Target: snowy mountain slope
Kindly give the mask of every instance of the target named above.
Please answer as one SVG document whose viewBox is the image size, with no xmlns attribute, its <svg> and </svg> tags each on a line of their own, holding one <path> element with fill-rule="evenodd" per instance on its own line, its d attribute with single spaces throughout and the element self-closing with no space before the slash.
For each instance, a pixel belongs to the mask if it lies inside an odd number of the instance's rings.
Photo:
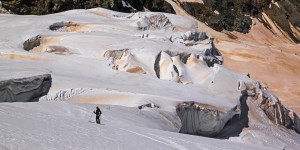
<svg viewBox="0 0 300 150">
<path fill-rule="evenodd" d="M 201 38 L 202 32 L 193 32 L 198 30 L 198 25 L 195 20 L 170 14 L 152 13 L 141 13 L 129 14 L 100 9 L 74 10 L 61 13 L 43 16 L 32 16 L 0 15 L 1 20 L 0 37 L 0 79 L 4 80 L 48 73 L 52 75 L 52 86 L 48 95 L 39 100 L 44 101 L 63 101 L 98 104 L 111 104 L 104 107 L 116 107 L 122 110 L 111 113 L 104 111 L 103 121 L 107 121 L 104 128 L 109 127 L 104 131 L 110 139 L 103 142 L 110 144 L 103 149 L 130 149 L 138 143 L 137 150 L 147 146 L 149 149 L 211 149 L 228 148 L 233 149 L 243 147 L 253 149 L 248 144 L 259 144 L 259 149 L 268 148 L 281 148 L 294 149 L 299 146 L 300 140 L 297 128 L 299 118 L 286 115 L 294 112 L 285 108 L 275 96 L 269 94 L 257 82 L 246 75 L 235 72 L 221 65 L 224 61 L 213 44 L 213 39 Z M 13 149 L 23 148 L 56 149 L 95 149 L 104 143 L 96 143 L 92 141 L 99 135 L 93 135 L 94 131 L 87 129 L 91 124 L 84 124 L 94 106 L 85 104 L 77 104 L 61 102 L 40 102 L 38 103 L 17 103 L 0 105 L 3 109 L 1 119 L 5 120 L 1 125 L 2 139 L 0 145 Z M 228 140 L 217 140 L 196 136 L 191 136 L 177 133 L 181 125 L 175 115 L 177 105 L 187 101 L 194 101 L 201 104 L 196 111 L 208 111 L 213 118 L 200 123 L 216 123 L 211 120 L 230 124 L 218 128 L 221 132 Z M 147 112 L 146 116 L 138 117 L 133 115 L 138 112 L 137 105 L 153 103 L 160 107 L 159 111 L 168 111 L 164 114 L 170 114 L 172 124 L 156 112 L 140 111 Z M 14 127 L 19 131 L 20 138 L 15 140 L 11 135 L 12 129 L 8 126 L 16 124 L 18 118 L 23 122 Z M 235 123 L 240 123 L 240 119 L 248 119 L 247 126 L 242 126 L 240 131 L 232 133 Z M 77 126 L 82 130 L 87 130 L 88 134 L 82 133 L 83 138 L 77 139 L 70 138 L 81 135 L 73 134 Z M 191 139 L 193 143 L 198 143 L 203 139 L 203 145 L 187 143 L 180 139 Z M 27 146 L 22 135 L 34 140 Z M 51 136 L 64 139 L 61 143 L 52 140 Z M 63 129 L 52 133 L 57 123 Z M 34 139 L 50 139 L 42 144 Z M 260 100 L 266 102 L 266 111 L 260 104 Z M 182 141 L 174 143 L 165 137 L 176 137 L 174 141 Z M 220 119 L 215 113 L 222 113 L 225 117 Z M 96 124 L 92 124 L 95 130 L 101 131 Z M 17 113 L 11 116 L 7 115 L 16 109 Z M 37 118 L 32 117 L 36 113 L 43 113 Z M 129 108 L 118 106 L 109 106 L 113 104 L 136 108 Z M 285 125 L 285 118 L 293 123 Z M 44 132 L 40 123 L 47 128 Z M 155 147 L 149 147 L 158 143 L 162 144 Z M 18 141 L 18 145 L 13 145 L 14 141 Z M 237 113 L 234 118 L 230 113 Z M 32 127 L 38 126 L 36 132 Z M 244 97 L 249 100 L 242 101 Z M 50 118 L 48 122 L 43 119 Z M 123 126 L 120 130 L 117 126 Z M 215 142 L 221 143 L 215 146 Z"/>
<path fill-rule="evenodd" d="M 32 20 L 27 18 L 19 23 L 18 26 L 24 26 L 19 28 L 15 27 L 13 31 L 3 27 L 1 33 L 9 36 L 3 37 L 3 41 L 10 39 L 2 48 L 2 56 L 13 55 L 10 57 L 1 59 L 1 64 L 5 67 L 1 71 L 1 79 L 16 78 L 22 76 L 28 76 L 43 73 L 51 73 L 54 79 L 50 93 L 54 93 L 64 89 L 77 88 L 106 88 L 137 93 L 142 93 L 154 95 L 161 95 L 167 97 L 173 97 L 184 101 L 187 96 L 191 100 L 196 100 L 200 97 L 213 90 L 206 90 L 206 85 L 200 90 L 198 86 L 193 85 L 185 86 L 175 83 L 162 80 L 158 80 L 150 76 L 125 73 L 115 71 L 109 67 L 109 62 L 102 56 L 107 50 L 122 49 L 127 48 L 133 51 L 137 51 L 135 55 L 141 55 L 141 59 L 147 59 L 150 61 L 145 61 L 149 69 L 149 74 L 153 76 L 155 74 L 152 68 L 154 64 L 155 55 L 163 50 L 180 51 L 187 51 L 196 52 L 194 50 L 181 45 L 154 39 L 143 39 L 135 35 L 147 34 L 149 32 L 154 35 L 166 35 L 173 33 L 170 31 L 142 31 L 137 30 L 135 26 L 131 26 L 136 19 L 102 17 L 94 14 L 97 13 L 108 13 L 108 15 L 121 15 L 126 16 L 129 14 L 123 14 L 101 9 L 96 9 L 88 11 L 75 10 L 59 14 L 40 17 L 32 16 Z M 63 46 L 76 54 L 68 55 L 57 55 L 47 52 L 42 53 L 33 51 L 29 53 L 23 50 L 22 43 L 29 38 L 42 33 L 50 37 L 63 36 L 63 39 L 54 43 L 45 43 L 44 50 L 48 46 Z M 83 29 L 77 32 L 62 32 L 52 31 L 47 28 L 52 24 L 56 22 L 58 17 L 60 20 L 71 20 L 76 23 L 87 24 Z M 171 20 L 180 30 L 184 31 L 195 28 L 194 21 L 182 17 L 179 22 L 176 18 L 179 16 L 171 15 L 167 15 Z M 18 22 L 18 19 L 23 20 L 22 16 L 14 16 L 14 21 L 10 23 Z M 207 99 L 207 103 L 218 104 L 207 98 L 203 99 Z M 7 25 L 12 17 L 8 16 L 2 16 L 7 18 Z M 175 93 L 182 90 L 186 91 L 179 95 Z M 23 33 L 22 36 L 16 36 L 15 33 Z M 228 89 L 235 91 L 238 97 L 237 89 Z M 165 90 L 157 91 L 158 87 Z M 233 107 L 236 101 L 234 99 L 234 104 L 228 107 Z M 31 60 L 33 56 L 37 60 Z M 225 98 L 213 98 L 221 100 Z M 229 105 L 225 103 L 218 103 L 224 105 Z M 223 96 L 218 94 L 216 97 Z M 202 50 L 206 47 L 200 47 Z M 73 14 L 77 14 L 76 18 Z"/>
<path fill-rule="evenodd" d="M 300 95 L 298 90 L 300 79 L 296 77 L 300 76 L 300 69 L 298 64 L 300 63 L 299 51 L 299 44 L 294 44 L 299 42 L 299 2 L 294 0 L 276 1 L 267 0 L 259 1 L 234 0 L 228 1 L 184 0 L 154 0 L 134 1 L 130 0 L 118 1 L 91 1 L 87 0 L 79 1 L 52 1 L 36 0 L 32 1 L 8 0 L 2 0 L 2 6 L 16 14 L 41 14 L 57 12 L 77 8 L 90 8 L 100 6 L 106 8 L 125 12 L 134 11 L 160 11 L 172 13 L 176 12 L 176 14 L 191 17 L 203 21 L 198 23 L 199 30 L 207 32 L 218 39 L 216 43 L 221 51 L 226 60 L 224 65 L 234 70 L 241 72 L 248 72 L 256 79 L 260 80 L 264 85 L 268 86 L 271 91 L 281 98 L 283 103 L 299 113 L 300 111 L 299 103 Z M 124 7 L 126 2 L 133 6 L 133 10 L 129 7 Z M 223 33 L 215 31 L 211 28 L 221 31 L 224 28 Z M 242 34 L 245 29 L 248 33 Z M 9 12 L 4 9 L 4 13 Z M 236 30 L 230 33 L 228 31 Z"/>
<path fill-rule="evenodd" d="M 284 1 L 230 1 L 192 1 L 180 0 L 181 3 L 188 3 L 191 5 L 187 5 L 186 10 L 180 6 L 180 4 L 170 0 L 165 0 L 171 4 L 177 14 L 191 18 L 195 16 L 201 17 L 204 12 L 216 10 L 214 13 L 208 14 L 220 19 L 224 19 L 230 23 L 228 24 L 235 22 L 225 19 L 229 17 L 221 17 L 224 10 L 226 12 L 222 15 L 232 15 L 236 18 L 234 13 L 230 13 L 233 7 L 253 7 L 247 10 L 255 9 L 256 5 L 263 5 L 267 6 L 261 10 L 260 14 L 251 18 L 252 22 L 249 33 L 245 34 L 234 31 L 230 32 L 224 30 L 220 32 L 213 30 L 206 24 L 200 21 L 198 22 L 199 30 L 208 32 L 207 34 L 217 38 L 216 44 L 222 53 L 225 60 L 224 65 L 236 71 L 250 73 L 252 77 L 259 80 L 265 85 L 269 87 L 269 90 L 279 96 L 284 104 L 299 113 L 299 91 L 295 90 L 299 85 L 300 81 L 298 77 L 300 74 L 300 69 L 298 64 L 300 63 L 299 51 L 299 44 L 295 44 L 296 41 L 291 40 L 298 36 L 297 22 L 299 19 L 299 11 L 295 9 L 299 6 L 297 1 L 290 0 Z M 218 7 L 228 7 L 228 9 L 222 8 L 222 11 L 217 11 L 217 6 Z M 186 12 L 189 10 L 195 15 L 193 16 Z M 232 3 L 229 5 L 223 5 L 220 3 L 228 3 Z M 213 9 L 207 8 L 212 6 L 211 3 L 215 6 Z M 239 8 L 234 8 L 234 11 L 239 11 Z M 214 14 L 216 12 L 222 13 L 220 15 Z M 205 17 L 202 19 L 208 19 L 211 17 Z M 240 4 L 250 3 L 245 5 Z M 217 22 L 217 24 L 222 23 L 222 22 Z"/>
<path fill-rule="evenodd" d="M 130 108 L 118 106 L 104 105 L 99 106 L 104 111 L 100 121 L 105 125 L 98 125 L 94 123 L 88 122 L 92 111 L 96 105 L 67 103 L 63 102 L 41 102 L 37 103 L 24 103 L 0 104 L 0 116 L 1 120 L 6 120 L 0 122 L 0 145 L 4 145 L 10 149 L 101 149 L 178 149 L 182 150 L 187 149 L 209 149 L 214 150 L 225 149 L 266 149 L 266 148 L 254 146 L 227 141 L 213 139 L 177 133 L 178 129 L 175 125 L 179 120 L 174 117 L 174 120 L 168 120 L 163 114 L 169 114 L 169 116 L 174 116 L 174 114 L 153 109 L 149 110 L 140 110 L 136 108 Z M 90 121 L 94 122 L 94 115 Z"/>
</svg>

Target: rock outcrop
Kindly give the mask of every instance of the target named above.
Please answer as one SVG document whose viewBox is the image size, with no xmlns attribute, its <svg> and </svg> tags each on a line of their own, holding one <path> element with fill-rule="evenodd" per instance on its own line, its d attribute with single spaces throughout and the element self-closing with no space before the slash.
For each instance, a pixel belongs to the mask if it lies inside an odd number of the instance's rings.
<svg viewBox="0 0 300 150">
<path fill-rule="evenodd" d="M 10 12 L 5 9 L 0 7 L 0 14 L 10 14 Z"/>
<path fill-rule="evenodd" d="M 12 79 L 8 80 L 0 81 L 0 102 L 34 102 L 38 101 L 40 97 L 46 95 L 48 92 L 50 88 L 52 83 L 52 79 L 50 74 L 43 74 L 45 75 L 40 75 L 26 78 L 16 79 Z"/>
<path fill-rule="evenodd" d="M 298 18 L 300 17 L 300 2 L 293 0 L 248 0 L 210 1 L 212 0 L 192 1 L 173 0 L 188 13 L 217 31 L 227 30 L 228 31 L 236 31 L 244 33 L 248 33 L 253 23 L 251 18 L 258 18 L 259 21 L 263 22 L 266 28 L 267 28 L 275 34 L 275 30 L 278 30 L 290 40 L 296 43 L 300 43 L 300 22 Z M 0 6 L 0 13 L 11 13 L 27 15 L 31 14 L 38 15 L 54 13 L 74 9 L 86 9 L 100 7 L 122 12 L 133 12 L 149 10 L 156 12 L 160 12 L 175 13 L 174 9 L 169 3 L 164 0 L 84 0 L 79 1 L 75 0 L 34 0 L 30 1 L 18 0 L 2 0 L 2 9 Z M 273 24 L 277 25 L 274 30 Z"/>
<path fill-rule="evenodd" d="M 224 60 L 219 50 L 215 47 L 214 43 L 214 39 L 212 38 L 210 38 L 210 43 L 211 47 L 205 50 L 203 60 L 204 58 L 204 60 L 210 68 L 211 67 L 215 65 L 213 64 L 218 64 L 222 65 L 224 61 Z"/>
<path fill-rule="evenodd" d="M 42 37 L 41 35 L 37 35 L 37 36 L 31 38 L 27 40 L 23 43 L 23 48 L 28 51 L 38 46 L 40 46 Z"/>
<path fill-rule="evenodd" d="M 300 42 L 300 20 L 299 22 L 300 14 L 300 1 L 290 0 L 244 0 L 214 1 L 209 0 L 195 1 L 186 1 L 176 0 L 175 2 L 182 7 L 185 11 L 206 24 L 212 28 L 217 31 L 227 30 L 228 31 L 236 31 L 244 33 L 248 33 L 251 28 L 252 24 L 252 18 L 256 18 L 265 25 L 265 27 L 275 34 L 278 30 L 287 38 L 293 42 L 298 43 Z"/>
<path fill-rule="evenodd" d="M 62 22 L 64 21 L 60 22 L 57 22 L 49 26 L 49 29 L 53 31 L 55 31 L 66 32 L 72 30 L 69 28 L 73 28 L 71 27 L 75 28 L 79 26 L 79 24 L 74 23 L 70 21 L 66 22 Z"/>
<path fill-rule="evenodd" d="M 278 30 L 287 38 L 291 41 L 296 43 L 300 43 L 300 19 L 299 21 L 300 15 L 300 1 L 294 0 L 277 0 L 270 3 L 268 7 L 264 9 L 263 13 L 259 14 L 258 18 L 259 18 L 260 21 L 264 23 L 265 27 L 275 34 L 279 34 L 275 32 Z"/>
<path fill-rule="evenodd" d="M 176 109 L 177 114 L 181 120 L 182 126 L 180 130 L 180 133 L 190 134 L 203 136 L 212 137 L 216 136 L 217 135 L 221 132 L 225 125 L 234 115 L 239 114 L 239 110 L 236 107 L 231 110 L 227 111 L 221 109 L 213 106 L 191 102 L 186 102 L 179 104 Z"/>
<path fill-rule="evenodd" d="M 256 6 L 253 1 L 241 0 L 219 1 L 203 0 L 203 3 L 191 2 L 184 2 L 180 3 L 181 7 L 188 13 L 192 15 L 212 28 L 218 31 L 226 30 L 231 31 L 236 31 L 246 33 L 250 30 L 252 23 L 251 16 L 256 16 L 260 12 L 261 12 L 263 7 L 267 7 L 269 3 L 257 2 L 260 4 Z"/>
<path fill-rule="evenodd" d="M 6 9 L 2 7 L 2 2 L 0 0 L 0 14 L 9 14 L 10 12 L 6 10 Z"/>
<path fill-rule="evenodd" d="M 5 9 L 9 10 L 13 13 L 17 14 L 28 15 L 32 14 L 36 15 L 40 15 L 60 12 L 73 9 L 88 9 L 98 7 L 109 9 L 116 11 L 124 12 L 128 12 L 145 11 L 145 8 L 151 11 L 162 12 L 175 13 L 171 5 L 163 0 L 106 0 L 51 0 L 33 0 L 29 1 L 19 0 L 2 0 L 2 4 Z"/>
</svg>

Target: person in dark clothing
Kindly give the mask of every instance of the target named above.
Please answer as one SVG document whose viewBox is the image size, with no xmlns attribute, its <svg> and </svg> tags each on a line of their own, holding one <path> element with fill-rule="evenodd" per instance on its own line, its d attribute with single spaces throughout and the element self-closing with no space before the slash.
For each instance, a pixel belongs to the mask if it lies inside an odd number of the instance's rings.
<svg viewBox="0 0 300 150">
<path fill-rule="evenodd" d="M 95 111 L 94 112 L 96 115 L 96 123 L 99 124 L 100 124 L 100 117 L 102 113 L 99 107 L 97 106 Z"/>
</svg>

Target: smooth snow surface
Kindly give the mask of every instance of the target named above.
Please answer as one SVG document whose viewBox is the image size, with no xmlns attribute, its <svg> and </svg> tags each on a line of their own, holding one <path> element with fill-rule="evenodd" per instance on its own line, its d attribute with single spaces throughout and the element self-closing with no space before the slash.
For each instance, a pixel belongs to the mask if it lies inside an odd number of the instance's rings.
<svg viewBox="0 0 300 150">
<path fill-rule="evenodd" d="M 62 102 L 41 102 L 37 103 L 24 103 L 0 104 L 0 116 L 1 120 L 0 125 L 0 145 L 4 145 L 9 149 L 29 149 L 33 150 L 50 149 L 71 149 L 75 150 L 88 149 L 120 149 L 124 150 L 141 149 L 157 149 L 161 150 L 170 149 L 178 150 L 197 149 L 224 150 L 241 149 L 266 149 L 259 147 L 227 141 L 182 134 L 176 133 L 178 130 L 176 126 L 179 120 L 171 113 L 152 109 L 150 110 L 140 110 L 136 108 L 131 108 L 119 106 L 101 105 L 102 113 L 101 120 L 102 126 L 95 123 L 95 116 L 93 115 L 90 123 L 91 111 L 95 108 L 95 105 L 85 104 L 78 104 Z"/>
</svg>

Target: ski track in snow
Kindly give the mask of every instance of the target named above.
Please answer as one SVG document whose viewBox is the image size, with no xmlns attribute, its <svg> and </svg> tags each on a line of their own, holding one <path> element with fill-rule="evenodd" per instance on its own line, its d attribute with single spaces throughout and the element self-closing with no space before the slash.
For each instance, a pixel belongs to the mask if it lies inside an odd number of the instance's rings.
<svg viewBox="0 0 300 150">
<path fill-rule="evenodd" d="M 182 150 L 197 149 L 211 149 L 220 150 L 221 145 L 227 145 L 225 149 L 239 149 L 242 145 L 248 149 L 253 149 L 253 146 L 233 142 L 227 143 L 226 141 L 207 138 L 196 136 L 181 134 L 170 128 L 167 121 L 160 113 L 155 110 L 139 110 L 136 108 L 131 108 L 119 106 L 99 105 L 102 111 L 101 122 L 106 125 L 99 125 L 88 121 L 95 106 L 90 104 L 81 104 L 62 102 L 40 102 L 38 103 L 14 103 L 0 104 L 0 116 L 1 120 L 6 120 L 0 122 L 0 144 L 10 149 L 30 149 L 34 150 L 49 149 L 88 149 L 126 149 L 130 150 L 135 149 L 178 149 Z M 216 143 L 220 146 L 209 146 L 210 145 L 205 143 Z M 94 114 L 91 120 L 94 122 Z M 234 146 L 230 145 L 234 143 Z M 264 149 L 262 146 L 260 149 Z"/>
<path fill-rule="evenodd" d="M 167 141 L 166 139 L 160 137 L 158 138 L 164 140 L 162 141 L 161 141 L 157 139 L 150 137 L 144 134 L 142 134 L 132 131 L 121 128 L 119 129 L 129 132 L 133 134 L 135 134 L 142 137 L 147 138 L 156 142 L 161 143 L 163 144 L 179 150 L 187 150 L 186 148 L 181 146 L 176 143 L 171 141 Z M 164 141 L 166 142 L 163 142 Z"/>
</svg>

